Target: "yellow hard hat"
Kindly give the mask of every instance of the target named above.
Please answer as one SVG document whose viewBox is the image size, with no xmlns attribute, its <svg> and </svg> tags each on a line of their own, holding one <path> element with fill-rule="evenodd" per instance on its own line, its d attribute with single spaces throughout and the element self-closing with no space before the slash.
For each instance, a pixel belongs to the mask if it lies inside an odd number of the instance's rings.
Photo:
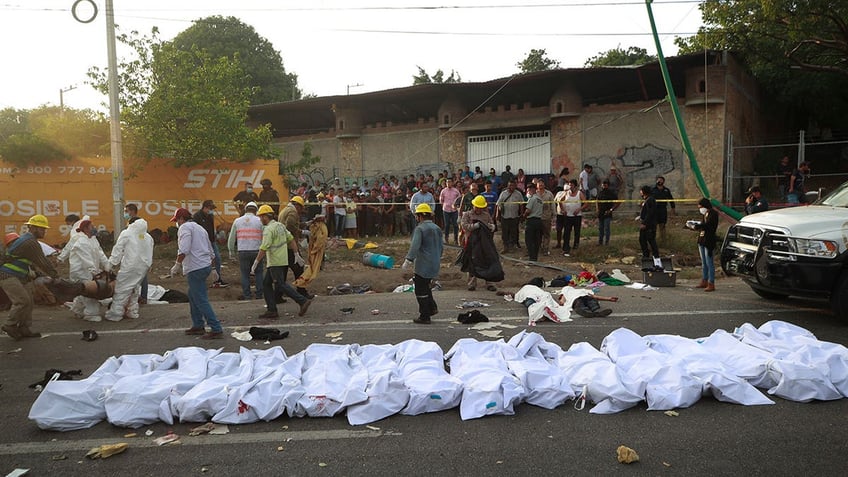
<svg viewBox="0 0 848 477">
<path fill-rule="evenodd" d="M 39 227 L 49 229 L 49 225 L 48 220 L 44 215 L 38 214 L 31 217 L 25 224 L 27 225 Z"/>
<path fill-rule="evenodd" d="M 267 214 L 276 215 L 270 205 L 265 204 L 261 206 L 260 206 L 257 212 L 257 215 L 262 215 Z"/>
<path fill-rule="evenodd" d="M 291 202 L 294 202 L 304 207 L 305 203 L 304 199 L 300 196 L 296 196 L 298 195 L 291 197 Z"/>
<path fill-rule="evenodd" d="M 421 203 L 416 206 L 415 211 L 416 214 L 431 214 L 433 213 L 431 207 L 426 203 Z"/>
<path fill-rule="evenodd" d="M 486 200 L 484 196 L 480 195 L 477 195 L 472 201 L 472 205 L 477 208 L 486 208 L 488 205 Z"/>
</svg>

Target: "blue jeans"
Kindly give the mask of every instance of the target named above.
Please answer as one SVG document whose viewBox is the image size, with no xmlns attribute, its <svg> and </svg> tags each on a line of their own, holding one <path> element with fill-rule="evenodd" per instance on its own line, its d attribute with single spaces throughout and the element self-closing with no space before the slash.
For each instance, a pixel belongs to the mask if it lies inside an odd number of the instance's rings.
<svg viewBox="0 0 848 477">
<path fill-rule="evenodd" d="M 238 256 L 240 275 L 240 279 L 243 292 L 242 294 L 245 299 L 249 299 L 251 295 L 250 288 L 250 270 L 258 254 L 258 250 L 254 251 L 239 251 Z M 262 298 L 263 277 L 264 263 L 264 258 L 259 264 L 254 272 L 255 278 L 255 298 Z"/>
<path fill-rule="evenodd" d="M 612 217 L 610 216 L 598 218 L 599 235 L 598 244 L 609 244 L 611 233 L 611 225 Z"/>
<path fill-rule="evenodd" d="M 703 245 L 699 244 L 698 246 L 702 263 L 702 279 L 711 283 L 715 283 L 715 271 L 714 254 L 712 249 L 708 249 Z"/>
<path fill-rule="evenodd" d="M 267 312 L 277 312 L 277 307 L 276 298 L 280 292 L 293 299 L 299 306 L 307 301 L 307 298 L 297 292 L 287 281 L 288 266 L 272 266 L 266 268 L 263 283 L 263 294 L 267 307 Z"/>
<path fill-rule="evenodd" d="M 457 223 L 458 213 L 457 211 L 451 212 L 443 212 L 444 222 L 444 230 L 445 242 L 449 239 L 450 232 L 452 227 L 453 231 L 454 241 L 457 241 L 458 237 L 458 228 Z"/>
<path fill-rule="evenodd" d="M 202 329 L 207 323 L 212 332 L 223 332 L 222 327 L 215 314 L 209 302 L 206 281 L 211 273 L 211 265 L 188 273 L 187 277 L 188 287 L 188 295 L 190 306 L 190 312 L 192 323 L 192 328 Z"/>
<path fill-rule="evenodd" d="M 212 247 L 214 252 L 216 272 L 217 272 L 219 277 L 219 281 L 224 282 L 221 270 L 221 256 L 219 247 L 217 241 L 212 242 Z"/>
<path fill-rule="evenodd" d="M 346 215 L 335 214 L 335 233 L 338 238 L 344 236 L 345 228 Z"/>
</svg>

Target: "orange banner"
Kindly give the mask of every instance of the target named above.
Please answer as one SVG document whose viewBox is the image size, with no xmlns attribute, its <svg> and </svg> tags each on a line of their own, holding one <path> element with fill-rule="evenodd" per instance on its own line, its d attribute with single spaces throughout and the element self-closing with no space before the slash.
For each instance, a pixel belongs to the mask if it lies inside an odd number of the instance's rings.
<svg viewBox="0 0 848 477">
<path fill-rule="evenodd" d="M 63 243 L 71 230 L 63 221 L 68 214 L 89 215 L 99 230 L 112 230 L 114 222 L 113 215 L 111 163 L 110 158 L 83 158 L 54 164 L 19 168 L 0 161 L 0 227 L 4 233 L 23 231 L 25 222 L 34 214 L 43 214 L 49 219 L 50 226 L 45 239 L 48 243 Z M 210 199 L 216 202 L 216 225 L 229 225 L 239 214 L 232 200 L 236 194 L 244 189 L 245 182 L 251 182 L 257 195 L 261 190 L 260 180 L 268 177 L 284 203 L 288 197 L 288 191 L 279 173 L 278 162 L 274 160 L 265 160 L 246 163 L 218 163 L 213 166 L 200 166 L 177 168 L 168 165 L 162 160 L 153 160 L 137 171 L 128 167 L 124 185 L 124 204 L 135 203 L 139 209 L 139 215 L 148 221 L 150 231 L 158 227 L 164 231 L 172 224 L 168 221 L 178 207 L 185 207 L 194 212 L 200 209 L 202 201 Z"/>
</svg>

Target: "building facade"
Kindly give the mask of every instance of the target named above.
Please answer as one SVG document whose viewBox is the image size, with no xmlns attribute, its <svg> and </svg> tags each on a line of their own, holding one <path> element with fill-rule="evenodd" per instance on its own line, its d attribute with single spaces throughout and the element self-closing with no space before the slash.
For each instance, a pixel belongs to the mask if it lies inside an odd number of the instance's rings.
<svg viewBox="0 0 848 477">
<path fill-rule="evenodd" d="M 326 97 L 255 106 L 250 109 L 250 121 L 271 124 L 276 142 L 283 150 L 282 161 L 297 161 L 307 141 L 321 161 L 297 179 L 311 183 L 329 183 L 335 178 L 346 184 L 394 176 L 457 170 L 466 166 L 499 173 L 509 164 L 514 173 L 523 168 L 528 175 L 556 174 L 567 167 L 575 178 L 584 164 L 591 164 L 602 178 L 613 164 L 623 173 L 626 183 L 625 198 L 637 199 L 639 186 L 653 183 L 660 174 L 677 197 L 700 198 L 690 163 L 683 150 L 658 63 L 628 67 L 564 69 L 525 74 L 478 83 L 428 84 L 362 94 Z M 667 61 L 677 101 L 699 167 L 712 197 L 724 200 L 728 134 L 740 140 L 753 139 L 763 134 L 758 87 L 742 65 L 728 52 L 711 51 L 671 58 Z M 738 157 L 732 166 L 743 170 L 749 165 Z"/>
</svg>

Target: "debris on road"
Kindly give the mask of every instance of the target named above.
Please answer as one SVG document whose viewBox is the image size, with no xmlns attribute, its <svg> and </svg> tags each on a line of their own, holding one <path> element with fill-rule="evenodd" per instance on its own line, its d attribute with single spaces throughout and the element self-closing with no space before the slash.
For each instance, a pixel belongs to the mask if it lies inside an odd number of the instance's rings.
<svg viewBox="0 0 848 477">
<path fill-rule="evenodd" d="M 123 452 L 128 448 L 128 443 L 117 443 L 115 444 L 106 444 L 90 449 L 86 455 L 87 458 L 92 459 L 100 458 L 104 459 Z"/>
<path fill-rule="evenodd" d="M 621 444 L 617 449 L 617 458 L 619 463 L 628 464 L 639 461 L 639 457 L 635 450 L 632 449 Z"/>
</svg>

